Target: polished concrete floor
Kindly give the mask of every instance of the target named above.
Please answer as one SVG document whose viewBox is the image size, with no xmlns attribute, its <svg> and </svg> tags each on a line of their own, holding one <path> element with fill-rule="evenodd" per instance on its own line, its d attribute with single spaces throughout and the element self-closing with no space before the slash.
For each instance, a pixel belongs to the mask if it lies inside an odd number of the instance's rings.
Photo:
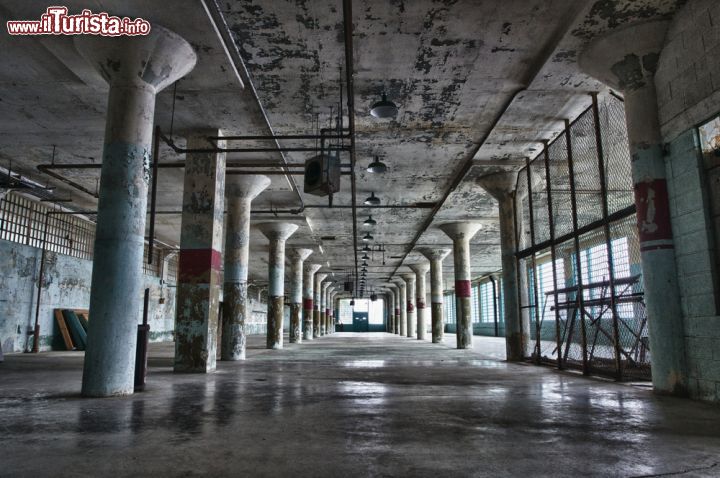
<svg viewBox="0 0 720 478">
<path fill-rule="evenodd" d="M 172 344 L 153 345 L 147 391 L 126 398 L 83 399 L 78 396 L 83 356 L 78 352 L 8 355 L 0 367 L 0 477 L 29 476 L 301 476 L 314 477 L 391 476 L 395 477 L 508 476 L 720 476 L 720 407 L 686 400 L 655 396 L 645 388 L 601 381 L 528 365 L 501 362 L 502 341 L 475 337 L 475 351 L 454 350 L 452 336 L 446 344 L 432 344 L 385 334 L 355 334 L 343 333 L 276 351 L 263 349 L 264 337 L 252 337 L 247 362 L 219 363 L 217 372 L 209 375 L 177 375 L 172 373 Z"/>
</svg>

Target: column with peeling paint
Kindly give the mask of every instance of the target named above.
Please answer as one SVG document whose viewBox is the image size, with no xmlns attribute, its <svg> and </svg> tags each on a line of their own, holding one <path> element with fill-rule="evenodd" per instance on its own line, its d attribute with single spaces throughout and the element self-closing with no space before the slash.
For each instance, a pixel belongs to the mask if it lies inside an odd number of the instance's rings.
<svg viewBox="0 0 720 478">
<path fill-rule="evenodd" d="M 322 283 L 328 275 L 324 273 L 316 273 L 315 277 L 314 288 L 314 300 L 313 323 L 313 337 L 316 338 L 320 337 L 321 317 L 321 309 Z"/>
<path fill-rule="evenodd" d="M 523 332 L 523 322 L 518 301 L 519 296 L 517 262 L 515 255 L 516 250 L 515 211 L 515 198 L 514 193 L 517 181 L 517 172 L 502 172 L 484 176 L 478 179 L 478 184 L 498 201 L 503 287 L 503 303 L 506 345 L 506 356 L 508 361 L 524 361 L 524 344 L 523 337 L 527 332 Z"/>
<path fill-rule="evenodd" d="M 217 337 L 222 255 L 221 256 L 224 204 L 225 153 L 194 153 L 186 155 L 180 247 L 177 284 L 174 371 L 179 372 L 197 372 L 202 373 L 213 371 L 216 366 Z M 195 132 L 187 141 L 188 148 L 198 149 L 214 147 L 207 137 L 220 135 L 218 129 Z"/>
<path fill-rule="evenodd" d="M 192 70 L 196 62 L 196 56 L 191 46 L 178 35 L 158 25 L 152 25 L 151 33 L 145 36 L 112 38 L 88 35 L 74 37 L 74 42 L 78 51 L 103 77 L 110 85 L 104 138 L 90 299 L 92 318 L 89 327 L 82 382 L 83 396 L 101 397 L 133 394 L 137 330 L 142 293 L 142 267 L 145 231 L 148 184 L 150 176 L 151 144 L 156 93 Z"/>
<path fill-rule="evenodd" d="M 401 275 L 406 284 L 406 337 L 411 338 L 415 337 L 416 315 L 415 305 L 416 297 L 416 277 L 414 273 L 405 273 Z"/>
<path fill-rule="evenodd" d="M 270 185 L 270 178 L 260 175 L 248 175 L 246 176 L 233 176 L 232 180 L 227 182 L 225 190 L 227 210 L 224 257 L 223 304 L 221 351 L 221 360 L 226 361 L 244 360 L 246 353 L 246 339 L 245 322 L 247 315 L 247 286 L 250 240 L 251 202 Z"/>
<path fill-rule="evenodd" d="M 473 328 L 471 314 L 471 281 L 470 258 L 470 240 L 480 229 L 481 225 L 469 222 L 455 222 L 441 225 L 440 229 L 453 240 L 453 247 L 455 282 L 456 310 L 456 332 L 458 349 L 472 349 Z"/>
<path fill-rule="evenodd" d="M 399 328 L 398 333 L 401 337 L 407 336 L 407 287 L 406 283 L 403 279 L 399 278 L 394 280 L 395 284 L 397 285 L 398 291 L 398 299 L 399 317 L 398 324 Z"/>
<path fill-rule="evenodd" d="M 320 326 L 319 335 L 323 336 L 327 334 L 327 320 L 329 312 L 328 295 L 328 289 L 334 283 L 331 281 L 326 281 L 321 284 L 321 289 Z"/>
<path fill-rule="evenodd" d="M 267 335 L 267 349 L 283 349 L 284 288 L 285 262 L 285 247 L 286 241 L 298 228 L 297 224 L 277 222 L 258 223 L 257 227 L 269 241 L 268 266 L 268 279 L 269 283 L 268 294 Z"/>
<path fill-rule="evenodd" d="M 430 262 L 431 300 L 431 330 L 433 343 L 442 343 L 444 336 L 444 329 L 443 290 L 443 261 L 451 251 L 450 249 L 421 249 L 420 251 Z"/>
<path fill-rule="evenodd" d="M 420 263 L 410 264 L 410 268 L 414 271 L 416 278 L 416 291 L 417 339 L 419 340 L 425 340 L 426 336 L 427 320 L 426 297 L 426 276 L 429 270 L 430 266 L 428 262 L 422 262 Z"/>
<path fill-rule="evenodd" d="M 288 254 L 290 262 L 290 276 L 289 280 L 290 290 L 289 296 L 290 308 L 290 320 L 289 343 L 301 343 L 303 338 L 302 331 L 302 312 L 303 306 L 302 302 L 304 286 L 303 279 L 303 274 L 304 262 L 313 252 L 311 249 L 300 248 L 296 249 L 291 249 Z"/>
<path fill-rule="evenodd" d="M 314 321 L 313 317 L 314 313 L 314 308 L 313 303 L 315 282 L 314 278 L 317 271 L 321 268 L 321 264 L 305 264 L 304 268 L 303 285 L 303 340 L 313 340 Z"/>
<path fill-rule="evenodd" d="M 647 310 L 650 347 L 652 351 L 652 378 L 654 388 L 657 392 L 687 395 L 687 370 L 682 313 L 681 307 L 665 165 L 654 78 L 657 62 L 664 43 L 669 21 L 655 20 L 620 27 L 593 41 L 581 55 L 580 66 L 587 73 L 623 93 L 630 150 L 639 235 L 645 301 Z"/>
</svg>

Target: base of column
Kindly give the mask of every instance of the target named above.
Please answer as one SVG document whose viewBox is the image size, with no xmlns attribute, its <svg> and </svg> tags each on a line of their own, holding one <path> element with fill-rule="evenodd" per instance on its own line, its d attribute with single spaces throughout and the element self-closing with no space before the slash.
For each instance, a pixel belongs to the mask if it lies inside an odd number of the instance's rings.
<svg viewBox="0 0 720 478">
<path fill-rule="evenodd" d="M 221 361 L 236 361 L 245 359 L 246 339 L 244 319 L 246 315 L 247 287 L 247 283 L 225 283 L 223 290 L 223 309 L 222 326 Z"/>
<path fill-rule="evenodd" d="M 472 341 L 473 333 L 471 314 L 471 301 L 470 297 L 456 297 L 458 312 L 462 312 L 458 314 L 457 325 L 457 349 L 472 349 L 473 347 Z"/>
<path fill-rule="evenodd" d="M 312 332 L 313 334 L 313 338 L 319 338 L 320 336 L 319 332 L 320 326 L 320 311 L 318 310 L 314 310 L 313 313 L 313 327 Z"/>
<path fill-rule="evenodd" d="M 432 343 L 442 343 L 444 334 L 443 313 L 443 303 L 432 303 L 431 306 L 432 335 Z"/>
<path fill-rule="evenodd" d="M 302 305 L 299 303 L 290 304 L 290 318 L 289 343 L 302 343 L 301 309 Z"/>
<path fill-rule="evenodd" d="M 303 312 L 303 323 L 304 327 L 302 333 L 303 340 L 313 340 L 313 313 L 312 309 L 305 309 Z"/>
</svg>

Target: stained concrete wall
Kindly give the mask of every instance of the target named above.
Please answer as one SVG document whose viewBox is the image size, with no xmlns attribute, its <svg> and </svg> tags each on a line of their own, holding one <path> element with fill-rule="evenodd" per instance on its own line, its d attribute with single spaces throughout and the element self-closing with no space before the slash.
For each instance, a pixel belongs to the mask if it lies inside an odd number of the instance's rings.
<svg viewBox="0 0 720 478">
<path fill-rule="evenodd" d="M 713 115 L 720 112 L 720 12 L 717 8 L 717 0 L 690 0 L 673 18 L 659 63 L 656 78 L 661 125 L 667 148 L 666 164 L 667 168 L 674 240 L 675 240 L 688 366 L 690 393 L 695 398 L 720 402 L 720 318 L 718 284 L 718 251 L 720 244 L 720 217 L 713 217 L 711 205 L 713 200 L 720 204 L 720 164 L 706 164 L 701 157 L 695 127 Z"/>
<path fill-rule="evenodd" d="M 34 324 L 41 250 L 26 245 L 0 240 L 0 343 L 4 352 L 20 352 L 33 345 L 27 334 Z M 48 350 L 55 348 L 64 349 L 53 315 L 54 308 L 88 308 L 89 304 L 92 261 L 54 253 L 47 253 L 43 281 L 39 319 L 40 331 L 40 350 Z M 173 288 L 163 287 L 164 304 L 160 304 L 161 291 L 160 278 L 144 275 L 145 286 L 150 288 L 150 306 L 149 319 L 152 341 L 171 340 L 174 326 L 175 292 Z M 137 312 L 137 319 L 141 319 L 141 311 Z"/>
</svg>

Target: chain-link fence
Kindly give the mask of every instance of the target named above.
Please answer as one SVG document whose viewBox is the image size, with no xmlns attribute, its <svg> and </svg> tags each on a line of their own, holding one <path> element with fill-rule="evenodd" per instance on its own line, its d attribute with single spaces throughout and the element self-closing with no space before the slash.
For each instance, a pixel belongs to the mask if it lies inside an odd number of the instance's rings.
<svg viewBox="0 0 720 478">
<path fill-rule="evenodd" d="M 631 174 L 631 164 L 622 101 L 611 96 L 599 102 L 593 95 L 591 105 L 534 159 L 519 173 L 515 200 L 519 269 L 522 273 L 520 298 L 524 315 L 529 326 L 530 343 L 526 344 L 526 356 L 537 363 L 551 363 L 561 368 L 577 368 L 584 372 L 611 376 L 617 379 L 650 379 L 650 354 L 647 337 L 647 318 L 645 309 Z"/>
</svg>

